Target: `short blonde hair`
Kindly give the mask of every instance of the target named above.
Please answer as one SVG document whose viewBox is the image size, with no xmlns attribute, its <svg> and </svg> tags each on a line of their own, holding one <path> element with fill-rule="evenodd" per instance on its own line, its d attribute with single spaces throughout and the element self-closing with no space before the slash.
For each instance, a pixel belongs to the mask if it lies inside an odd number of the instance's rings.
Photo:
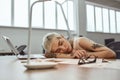
<svg viewBox="0 0 120 80">
<path fill-rule="evenodd" d="M 51 44 L 53 39 L 56 38 L 57 40 L 58 36 L 60 39 L 61 35 L 55 32 L 51 32 L 53 33 L 47 33 L 43 38 L 43 40 L 42 45 L 46 53 L 47 52 L 51 52 Z"/>
</svg>

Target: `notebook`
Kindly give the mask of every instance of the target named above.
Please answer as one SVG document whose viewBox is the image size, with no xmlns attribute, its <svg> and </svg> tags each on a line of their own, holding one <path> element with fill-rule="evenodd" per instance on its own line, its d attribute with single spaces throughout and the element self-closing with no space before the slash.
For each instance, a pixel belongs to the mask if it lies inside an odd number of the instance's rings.
<svg viewBox="0 0 120 80">
<path fill-rule="evenodd" d="M 5 36 L 2 36 L 2 37 L 5 41 L 9 47 L 10 49 L 15 55 L 18 59 L 27 59 L 28 55 L 22 55 L 18 54 L 21 53 L 16 49 L 12 43 L 12 42 L 9 37 Z M 30 58 L 32 59 L 41 58 L 45 58 L 43 55 L 39 54 L 30 54 Z"/>
</svg>

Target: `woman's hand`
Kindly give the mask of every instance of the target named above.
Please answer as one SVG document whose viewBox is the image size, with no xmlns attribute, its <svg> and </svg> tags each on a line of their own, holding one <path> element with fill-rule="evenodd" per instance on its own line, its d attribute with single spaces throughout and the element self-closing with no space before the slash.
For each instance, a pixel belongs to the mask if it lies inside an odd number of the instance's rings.
<svg viewBox="0 0 120 80">
<path fill-rule="evenodd" d="M 88 56 L 86 51 L 84 50 L 74 50 L 73 48 L 72 55 L 75 59 L 76 58 L 87 57 Z"/>
</svg>

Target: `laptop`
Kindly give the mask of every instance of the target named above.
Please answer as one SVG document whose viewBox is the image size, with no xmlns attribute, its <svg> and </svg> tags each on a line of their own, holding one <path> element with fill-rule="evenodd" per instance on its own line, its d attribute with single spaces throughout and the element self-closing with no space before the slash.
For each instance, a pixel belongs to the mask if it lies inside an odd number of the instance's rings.
<svg viewBox="0 0 120 80">
<path fill-rule="evenodd" d="M 9 47 L 10 49 L 15 55 L 18 59 L 27 59 L 28 55 L 27 54 L 23 55 L 20 55 L 20 53 L 14 46 L 11 41 L 9 37 L 5 36 L 2 36 L 2 37 L 5 41 Z M 30 54 L 30 58 L 33 59 L 42 58 L 46 58 L 41 54 Z"/>
</svg>

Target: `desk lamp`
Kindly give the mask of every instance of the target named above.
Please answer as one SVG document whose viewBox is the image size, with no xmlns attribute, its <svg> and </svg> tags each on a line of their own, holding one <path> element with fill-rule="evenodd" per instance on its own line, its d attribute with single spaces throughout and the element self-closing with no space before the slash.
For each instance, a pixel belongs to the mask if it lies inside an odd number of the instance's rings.
<svg viewBox="0 0 120 80">
<path fill-rule="evenodd" d="M 37 3 L 47 1 L 52 1 L 50 0 L 40 0 L 33 2 L 30 8 L 29 13 L 29 24 L 28 37 L 28 57 L 27 64 L 31 63 L 30 62 L 30 58 L 31 48 L 31 38 L 32 34 L 31 36 L 32 30 L 32 16 L 33 6 Z"/>
<path fill-rule="evenodd" d="M 31 7 L 30 7 L 30 11 L 29 11 L 29 30 L 28 30 L 28 58 L 27 58 L 27 64 L 24 66 L 27 67 L 29 69 L 29 68 L 32 69 L 32 68 L 48 68 L 48 67 L 52 67 L 56 65 L 56 63 L 49 63 L 49 62 L 47 62 L 43 64 L 33 64 L 33 63 L 30 63 L 30 54 L 31 54 L 31 33 L 32 33 L 32 25 L 31 24 L 32 24 L 32 10 L 33 10 L 33 7 L 36 3 L 39 3 L 39 2 L 45 2 L 45 1 L 55 1 L 57 5 L 58 4 L 60 6 L 65 21 L 66 23 L 67 29 L 68 29 L 68 35 L 70 39 L 71 36 L 69 25 L 62 6 L 63 0 L 39 0 L 32 3 Z M 59 2 L 62 2 L 62 3 L 59 3 Z M 65 0 L 64 1 L 65 2 Z M 58 1 L 59 1 L 59 2 Z"/>
</svg>

